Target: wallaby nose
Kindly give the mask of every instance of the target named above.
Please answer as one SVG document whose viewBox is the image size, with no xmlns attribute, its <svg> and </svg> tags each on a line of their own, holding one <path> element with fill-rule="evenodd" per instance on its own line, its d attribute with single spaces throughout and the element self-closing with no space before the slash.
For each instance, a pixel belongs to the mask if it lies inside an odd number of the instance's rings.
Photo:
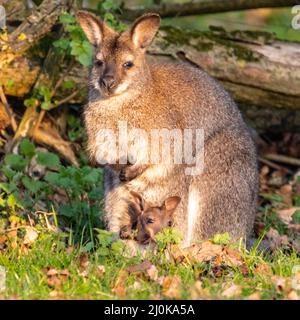
<svg viewBox="0 0 300 320">
<path fill-rule="evenodd" d="M 110 89 L 115 85 L 115 81 L 113 76 L 107 76 L 103 78 L 102 77 L 101 83 L 106 89 Z"/>
</svg>

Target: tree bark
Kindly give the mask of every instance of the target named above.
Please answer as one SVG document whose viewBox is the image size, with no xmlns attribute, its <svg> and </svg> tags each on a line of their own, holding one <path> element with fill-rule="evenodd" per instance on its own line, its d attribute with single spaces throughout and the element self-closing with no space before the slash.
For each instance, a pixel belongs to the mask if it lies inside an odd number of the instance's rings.
<svg viewBox="0 0 300 320">
<path fill-rule="evenodd" d="M 168 3 L 161 2 L 148 7 L 140 5 L 135 7 L 127 7 L 124 3 L 122 10 L 122 17 L 127 19 L 132 20 L 147 12 L 157 12 L 163 17 L 185 16 L 202 14 L 234 11 L 272 7 L 286 7 L 300 4 L 299 0 L 230 0 L 226 1 L 222 0 L 199 0 L 197 1 L 192 1 L 184 3 L 176 3 L 172 2 Z"/>
</svg>

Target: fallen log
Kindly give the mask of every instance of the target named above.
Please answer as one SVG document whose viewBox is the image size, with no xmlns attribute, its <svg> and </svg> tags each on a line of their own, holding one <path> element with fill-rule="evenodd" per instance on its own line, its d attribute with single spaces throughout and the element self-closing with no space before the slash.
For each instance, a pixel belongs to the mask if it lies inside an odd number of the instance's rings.
<svg viewBox="0 0 300 320">
<path fill-rule="evenodd" d="M 264 32 L 239 31 L 233 32 L 227 32 L 221 28 L 213 28 L 209 31 L 203 32 L 192 30 L 187 30 L 171 27 L 163 27 L 149 49 L 149 58 L 155 60 L 183 60 L 205 70 L 220 81 L 242 107 L 246 115 L 250 115 L 250 120 L 255 120 L 257 111 L 262 117 L 265 109 L 268 115 L 273 109 L 276 114 L 274 125 L 282 124 L 281 115 L 288 119 L 286 125 L 299 126 L 300 122 L 298 114 L 300 110 L 300 44 L 276 40 L 272 34 Z M 29 93 L 35 83 L 40 70 L 38 62 L 19 54 L 18 59 L 12 59 L 11 63 L 5 64 L 1 60 L 5 56 L 0 54 L 0 62 L 1 72 L 0 82 L 3 86 L 6 94 L 21 97 Z M 87 84 L 87 70 L 76 63 L 66 79 L 71 79 L 81 87 Z M 71 103 L 85 103 L 86 95 L 75 96 Z M 260 121 L 259 126 L 264 125 L 269 126 L 274 124 L 267 121 Z M 15 86 L 7 86 L 7 80 L 14 79 Z"/>
</svg>

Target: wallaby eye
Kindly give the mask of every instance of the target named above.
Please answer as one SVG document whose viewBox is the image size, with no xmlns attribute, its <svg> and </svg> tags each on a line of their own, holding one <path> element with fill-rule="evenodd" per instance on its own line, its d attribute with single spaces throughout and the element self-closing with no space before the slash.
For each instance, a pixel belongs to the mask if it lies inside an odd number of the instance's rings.
<svg viewBox="0 0 300 320">
<path fill-rule="evenodd" d="M 134 62 L 128 61 L 124 63 L 123 66 L 124 68 L 128 69 L 132 68 L 134 64 L 132 63 Z"/>
<path fill-rule="evenodd" d="M 149 218 L 146 219 L 146 224 L 151 224 L 155 221 L 153 219 Z"/>
<path fill-rule="evenodd" d="M 95 61 L 95 65 L 98 67 L 101 67 L 103 65 L 103 61 L 98 59 Z"/>
</svg>

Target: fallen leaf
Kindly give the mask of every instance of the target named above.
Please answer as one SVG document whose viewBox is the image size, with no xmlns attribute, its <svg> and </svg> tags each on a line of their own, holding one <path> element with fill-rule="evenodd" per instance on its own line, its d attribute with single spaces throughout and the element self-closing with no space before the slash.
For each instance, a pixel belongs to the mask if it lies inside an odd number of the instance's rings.
<svg viewBox="0 0 300 320">
<path fill-rule="evenodd" d="M 194 300 L 200 300 L 204 299 L 206 300 L 210 298 L 210 294 L 208 290 L 208 288 L 203 288 L 202 286 L 202 282 L 198 280 L 194 283 L 194 284 L 190 290 L 191 295 L 191 299 Z"/>
<path fill-rule="evenodd" d="M 148 270 L 147 268 L 147 272 L 146 270 L 148 276 L 150 280 L 156 281 L 158 278 L 158 272 L 157 268 L 153 265 L 152 264 Z"/>
<path fill-rule="evenodd" d="M 117 278 L 112 290 L 113 293 L 117 295 L 117 296 L 121 298 L 125 298 L 126 297 L 126 293 L 125 284 L 126 280 L 128 277 L 128 272 L 125 270 L 120 270 L 120 271 Z"/>
<path fill-rule="evenodd" d="M 162 294 L 166 297 L 172 299 L 180 299 L 181 295 L 180 292 L 181 278 L 178 276 L 166 276 L 163 281 L 162 288 Z"/>
<path fill-rule="evenodd" d="M 284 223 L 288 224 L 292 221 L 292 217 L 296 211 L 300 210 L 300 207 L 294 207 L 287 209 L 277 210 L 277 213 L 280 218 Z"/>
<path fill-rule="evenodd" d="M 270 266 L 268 264 L 264 263 L 260 263 L 257 267 L 256 265 L 255 272 L 260 274 L 261 275 L 270 275 L 272 274 L 272 270 Z"/>
<path fill-rule="evenodd" d="M 89 258 L 87 253 L 85 253 L 81 255 L 79 259 L 80 261 L 80 271 L 79 275 L 84 276 L 82 277 L 87 277 L 89 272 Z"/>
<path fill-rule="evenodd" d="M 280 292 L 284 291 L 288 286 L 288 284 L 289 280 L 287 278 L 276 276 L 272 276 L 272 278 L 271 279 L 275 286 L 277 291 Z"/>
<path fill-rule="evenodd" d="M 289 242 L 289 240 L 287 236 L 286 235 L 280 236 L 279 232 L 276 230 L 272 228 L 271 228 L 266 235 L 270 241 L 270 248 L 274 250 L 280 247 L 284 246 L 288 246 Z"/>
<path fill-rule="evenodd" d="M 296 291 L 293 290 L 289 292 L 287 296 L 288 300 L 299 300 L 299 297 Z"/>
<path fill-rule="evenodd" d="M 26 231 L 23 242 L 26 245 L 30 245 L 35 242 L 35 241 L 38 237 L 38 233 L 37 232 L 33 227 L 27 226 L 26 229 Z"/>
<path fill-rule="evenodd" d="M 105 272 L 105 266 L 103 265 L 99 265 L 97 268 L 97 274 L 98 276 L 102 276 Z"/>
<path fill-rule="evenodd" d="M 278 193 L 282 196 L 283 200 L 284 203 L 288 205 L 292 205 L 292 185 L 288 184 L 284 184 L 286 185 L 281 186 Z"/>
<path fill-rule="evenodd" d="M 130 273 L 144 272 L 145 271 L 149 269 L 152 265 L 150 261 L 148 260 L 144 260 L 143 262 L 137 265 L 130 266 L 126 268 L 126 271 Z"/>
<path fill-rule="evenodd" d="M 65 283 L 69 277 L 69 271 L 66 269 L 62 270 L 58 270 L 54 268 L 47 268 L 43 270 L 46 272 L 48 278 L 47 279 L 47 283 L 49 287 L 54 288 L 59 287 Z"/>
<path fill-rule="evenodd" d="M 261 298 L 261 296 L 259 292 L 255 292 L 250 295 L 248 297 L 249 300 L 260 300 Z"/>
<path fill-rule="evenodd" d="M 227 298 L 231 298 L 237 296 L 239 296 L 241 292 L 241 286 L 233 284 L 234 285 L 232 285 L 228 288 L 223 291 L 222 296 L 226 297 Z"/>
</svg>

